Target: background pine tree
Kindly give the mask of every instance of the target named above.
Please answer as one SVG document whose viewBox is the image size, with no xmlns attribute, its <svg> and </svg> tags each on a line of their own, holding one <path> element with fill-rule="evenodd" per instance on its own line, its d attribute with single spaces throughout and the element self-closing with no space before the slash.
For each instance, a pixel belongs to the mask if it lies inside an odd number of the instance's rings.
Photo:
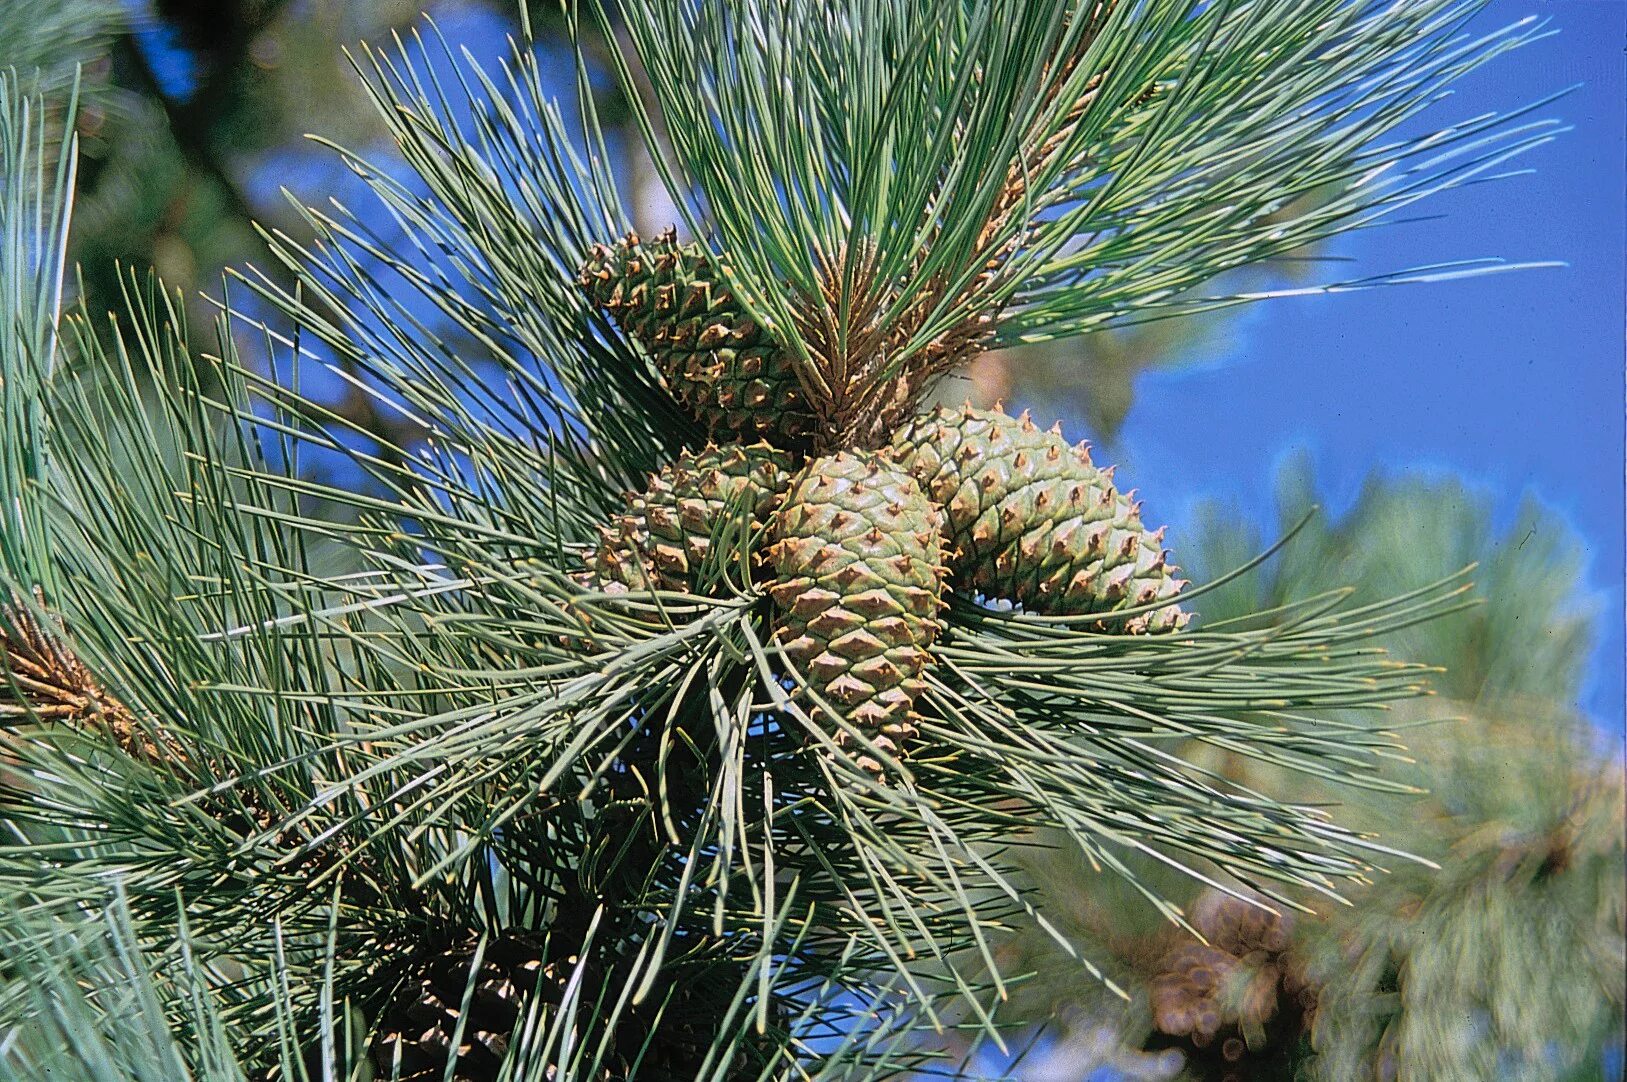
<svg viewBox="0 0 1627 1082">
<path fill-rule="evenodd" d="M 1514 522 L 1495 529 L 1487 498 L 1457 481 L 1376 477 L 1340 521 L 1314 518 L 1316 484 L 1303 460 L 1284 469 L 1279 495 L 1282 531 L 1296 534 L 1270 566 L 1229 581 L 1198 603 L 1204 620 L 1235 620 L 1313 599 L 1331 581 L 1359 583 L 1359 596 L 1374 598 L 1427 585 L 1454 567 L 1473 561 L 1484 592 L 1482 604 L 1386 635 L 1387 645 L 1440 667 L 1427 712 L 1397 708 L 1411 754 L 1386 772 L 1419 795 L 1338 796 L 1369 830 L 1407 843 L 1441 867 L 1397 867 L 1351 896 L 1352 906 L 1325 906 L 1297 919 L 1276 949 L 1204 946 L 1150 918 L 1128 916 L 1123 894 L 1087 866 L 1063 853 L 1037 861 L 1034 878 L 1071 931 L 1117 957 L 1121 979 L 1142 989 L 1135 1002 L 1121 1007 L 1069 984 L 1038 938 L 1012 950 L 1042 976 L 1022 993 L 1017 1012 L 1036 1020 L 1065 1019 L 1058 1052 L 1111 1060 L 1136 1077 L 1454 1078 L 1465 1077 L 1598 1078 L 1621 1039 L 1620 1010 L 1624 949 L 1621 767 L 1576 709 L 1594 612 L 1579 582 L 1584 548 L 1550 509 L 1531 503 Z M 1193 559 L 1202 576 L 1238 566 L 1264 544 L 1234 508 L 1208 510 Z M 1213 768 L 1256 785 L 1272 784 L 1270 772 L 1223 752 L 1205 757 Z M 1178 1052 L 1152 1057 L 1095 1049 L 1099 1025 L 1111 1025 L 1123 1045 Z M 1216 895 L 1189 891 L 1215 945 Z M 1265 1015 L 1251 1033 L 1241 997 L 1252 992 Z M 1293 786 L 1308 800 L 1333 798 L 1333 790 L 1300 782 Z M 1207 1006 L 1213 1031 L 1195 1036 L 1190 1015 Z M 1260 919 L 1244 909 L 1229 919 Z"/>
<path fill-rule="evenodd" d="M 262 254 L 206 301 L 109 267 L 82 177 L 82 305 L 62 311 L 74 170 L 96 150 L 67 76 L 4 85 L 3 556 L 5 896 L 2 1069 L 19 1077 L 833 1078 L 968 1067 L 957 1054 L 1032 1036 L 1025 954 L 1047 943 L 1046 974 L 1095 974 L 1104 998 L 1140 991 L 1120 946 L 1031 892 L 1033 860 L 1055 843 L 1112 875 L 1117 936 L 1135 936 L 1131 907 L 1173 919 L 1142 948 L 1155 987 L 1198 995 L 1168 1039 L 1199 1034 L 1222 1075 L 1247 1055 L 1283 1060 L 1282 1022 L 1325 1028 L 1317 1070 L 1559 1064 L 1531 1029 L 1565 1030 L 1567 1065 L 1610 1036 L 1608 1016 L 1580 1009 L 1620 960 L 1619 848 L 1573 809 L 1517 804 L 1530 819 L 1438 876 L 1359 831 L 1407 825 L 1399 742 L 1373 710 L 1415 698 L 1425 670 L 1374 654 L 1380 639 L 1441 661 L 1415 627 L 1456 607 L 1472 543 L 1388 577 L 1333 533 L 1288 546 L 1282 567 L 1186 593 L 1110 476 L 1020 420 L 969 412 L 956 435 L 972 493 L 923 437 L 892 439 L 939 385 L 987 348 L 1066 340 L 1146 315 L 1214 311 L 1243 299 L 1211 284 L 1492 170 L 1549 131 L 1481 120 L 1377 145 L 1438 91 L 1532 31 L 1458 39 L 1473 4 L 1031 5 L 990 0 L 962 5 L 633 5 L 530 23 L 502 68 L 454 55 L 431 27 L 395 49 L 358 54 L 368 114 L 341 108 L 326 129 L 354 147 L 388 135 L 390 158 L 331 148 L 369 186 L 393 229 L 343 206 L 295 208 L 257 237 L 245 227 L 264 214 L 233 180 L 270 80 L 252 74 L 281 4 L 157 9 L 197 62 L 184 102 L 130 44 L 124 13 L 86 14 L 68 57 L 122 42 L 129 66 L 79 78 L 93 108 L 162 109 L 186 182 L 236 207 L 236 254 Z M 1463 1042 L 1390 986 L 1457 933 L 1488 888 L 1508 899 L 1502 929 L 1557 903 L 1594 937 L 1594 965 L 1555 973 L 1551 1015 L 1476 996 L 1513 955 L 1494 947 L 1419 992 L 1422 1004 L 1467 996 L 1497 1038 Z M 1182 913 L 1197 880 L 1282 911 L 1357 890 L 1376 862 L 1396 870 L 1348 925 L 1280 917 L 1213 895 Z M 646 258 L 622 184 L 660 178 L 688 242 Z M 577 42 L 579 129 L 554 97 L 534 42 L 549 32 Z M 1453 655 L 1500 694 L 1553 664 L 1465 650 Z M 1261 545 L 1231 537 L 1203 547 L 1248 562 Z M 611 151 L 599 106 L 643 149 Z M 1441 839 L 1421 856 L 1459 849 L 1444 788 Z M 100 229 L 124 244 L 140 216 L 117 212 Z M 339 397 L 303 392 L 318 367 L 338 377 Z M 154 242 L 148 262 L 198 278 Z M 1396 937 L 1394 911 L 1417 916 L 1417 934 Z M 1332 976 L 1353 949 L 1371 964 Z"/>
</svg>

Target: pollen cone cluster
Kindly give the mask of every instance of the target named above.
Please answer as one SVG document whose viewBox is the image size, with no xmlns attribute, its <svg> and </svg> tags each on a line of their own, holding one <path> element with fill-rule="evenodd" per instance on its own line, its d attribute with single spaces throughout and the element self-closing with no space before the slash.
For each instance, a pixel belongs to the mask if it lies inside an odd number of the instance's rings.
<svg viewBox="0 0 1627 1082">
<path fill-rule="evenodd" d="M 915 731 L 914 704 L 924 685 L 921 676 L 930 659 L 928 648 L 936 637 L 944 576 L 943 516 L 908 473 L 886 452 L 842 452 L 812 462 L 796 479 L 773 523 L 773 542 L 767 553 L 775 576 L 770 592 L 781 614 L 780 639 L 789 658 L 801 670 L 815 692 L 882 749 L 897 755 Z M 869 770 L 880 771 L 880 761 L 862 752 L 858 761 Z"/>
<path fill-rule="evenodd" d="M 646 492 L 632 497 L 632 510 L 601 529 L 601 541 L 588 557 L 589 568 L 600 583 L 630 589 L 696 590 L 699 574 L 707 564 L 714 532 L 734 521 L 748 530 L 760 530 L 778 505 L 791 477 L 792 457 L 764 442 L 748 445 L 709 445 L 698 453 L 684 451 L 674 463 L 651 477 Z"/>
<path fill-rule="evenodd" d="M 1021 603 L 1028 612 L 1061 615 L 1107 614 L 1173 600 L 1186 583 L 1175 576 L 1162 545 L 1162 531 L 1148 531 L 1142 524 L 1137 503 L 1113 487 L 1111 472 L 1096 468 L 1085 445 L 1069 446 L 1057 430 L 1041 431 L 1027 418 L 968 407 L 957 410 L 940 408 L 905 427 L 893 438 L 893 451 L 947 515 L 947 541 L 957 551 L 952 565 L 955 587 Z M 1104 619 L 1096 626 L 1111 633 L 1151 633 L 1179 629 L 1189 617 L 1172 603 L 1125 618 Z"/>
<path fill-rule="evenodd" d="M 645 244 L 634 233 L 613 245 L 596 245 L 580 274 L 579 283 L 591 301 L 611 315 L 621 328 L 649 351 L 673 395 L 717 438 L 763 438 L 785 446 L 797 446 L 813 433 L 813 417 L 789 356 L 756 324 L 734 298 L 702 245 L 679 243 L 671 229 Z"/>
<path fill-rule="evenodd" d="M 1294 1043 L 1307 1031 L 1316 1003 L 1316 990 L 1305 983 L 1289 956 L 1292 920 L 1220 892 L 1208 892 L 1197 902 L 1192 923 L 1209 943 L 1187 940 L 1171 948 L 1163 957 L 1151 985 L 1152 1020 L 1158 1034 L 1154 1046 L 1180 1048 L 1192 1077 L 1215 1082 L 1240 1082 L 1263 1077 L 1277 1077 L 1281 1063 L 1287 1062 Z"/>
</svg>

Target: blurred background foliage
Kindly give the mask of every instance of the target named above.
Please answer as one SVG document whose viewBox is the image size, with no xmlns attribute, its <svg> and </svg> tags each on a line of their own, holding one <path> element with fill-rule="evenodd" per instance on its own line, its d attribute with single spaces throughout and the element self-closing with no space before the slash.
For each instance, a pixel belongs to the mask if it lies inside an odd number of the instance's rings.
<svg viewBox="0 0 1627 1082">
<path fill-rule="evenodd" d="M 1471 603 L 1448 619 L 1413 625 L 1376 644 L 1438 667 L 1432 700 L 1399 710 L 1392 723 L 1412 752 L 1388 776 L 1412 795 L 1299 785 L 1304 802 L 1338 801 L 1347 819 L 1432 864 L 1397 858 L 1347 906 L 1310 902 L 1281 951 L 1259 951 L 1236 969 L 1289 985 L 1273 992 L 1255 1047 L 1222 1004 L 1219 1031 L 1203 1046 L 1159 1032 L 1157 991 L 1181 942 L 1196 942 L 1080 861 L 1059 855 L 1035 861 L 1034 879 L 1067 928 L 1120 961 L 1119 979 L 1142 991 L 1129 1005 L 1044 975 L 1067 972 L 1037 937 L 1023 941 L 1025 967 L 1040 975 L 1017 995 L 1018 1016 L 1054 1019 L 1062 1036 L 1048 1046 L 1042 1077 L 1088 1077 L 1097 1067 L 1146 1078 L 1247 1079 L 1603 1079 L 1619 1077 L 1624 956 L 1623 797 L 1620 759 L 1574 707 L 1589 645 L 1594 602 L 1578 587 L 1583 546 L 1534 502 L 1504 531 L 1494 527 L 1489 497 L 1451 478 L 1374 477 L 1351 510 L 1332 521 L 1316 512 L 1316 479 L 1303 458 L 1286 464 L 1279 488 L 1281 533 L 1301 528 L 1271 561 L 1199 597 L 1194 604 L 1208 627 L 1242 626 L 1243 615 L 1305 605 L 1347 582 L 1366 600 L 1423 587 L 1477 563 Z M 1271 542 L 1225 507 L 1209 507 L 1185 550 L 1195 581 L 1210 581 L 1246 564 Z M 1251 787 L 1288 781 L 1221 749 L 1193 749 L 1220 775 Z M 1196 1068 L 1182 1075 L 1178 1057 L 1137 1055 L 1137 1047 L 1181 1049 Z M 1244 1043 L 1234 1062 L 1215 1054 L 1232 1034 Z M 1104 1024 L 1133 1050 L 1100 1039 Z M 1193 912 L 1215 903 L 1213 895 L 1193 897 Z M 1270 1022 L 1297 1014 L 1286 1031 Z"/>
<path fill-rule="evenodd" d="M 1318 485 L 1307 461 L 1292 461 L 1280 474 L 1277 535 L 1312 517 L 1272 560 L 1198 597 L 1195 608 L 1211 628 L 1246 613 L 1303 605 L 1346 583 L 1371 600 L 1425 586 L 1477 562 L 1475 601 L 1450 619 L 1412 626 L 1375 645 L 1440 667 L 1430 708 L 1394 717 L 1414 760 L 1394 762 L 1390 791 L 1320 790 L 1300 777 L 1304 804 L 1338 801 L 1368 829 L 1433 864 L 1399 858 L 1348 907 L 1319 904 L 1245 943 L 1235 932 L 1249 911 L 1212 893 L 1194 898 L 1186 913 L 1211 938 L 1210 954 L 1122 884 L 1070 856 L 1035 857 L 1033 882 L 1061 927 L 1116 960 L 1130 1003 L 1076 978 L 1039 938 L 1016 940 L 1003 963 L 1035 974 L 1014 989 L 1008 1015 L 1031 1022 L 1036 1040 L 1020 1059 L 986 1053 L 988 1069 L 1040 1080 L 1120 1077 L 1418 1079 L 1620 1077 L 1624 923 L 1621 759 L 1577 708 L 1599 607 L 1583 588 L 1584 545 L 1551 510 L 1534 501 L 1500 529 L 1490 497 L 1453 477 L 1375 476 L 1347 512 L 1317 517 Z M 310 235 L 282 188 L 308 200 L 345 191 L 341 168 L 305 132 L 380 155 L 385 139 L 339 46 L 411 31 L 423 11 L 471 48 L 515 26 L 506 0 L 0 0 L 0 67 L 15 67 L 66 94 L 79 73 L 81 164 L 72 251 L 92 306 L 113 306 L 121 268 L 157 268 L 202 320 L 222 267 L 265 260 L 257 225 L 303 242 Z M 1097 333 L 1080 342 L 985 355 L 945 397 L 1044 403 L 1044 423 L 1063 417 L 1109 445 L 1133 408 L 1140 374 L 1213 354 L 1234 332 L 1233 315 L 1223 312 Z M 1174 546 L 1197 583 L 1240 568 L 1276 539 L 1234 508 L 1211 506 Z M 647 229 L 671 219 L 646 161 L 618 163 Z M 1265 784 L 1260 764 L 1203 748 L 1209 768 L 1241 785 Z M 557 5 L 535 0 L 532 13 L 540 38 L 564 43 Z M 383 427 L 366 397 L 339 382 L 335 406 Z M 623 102 L 599 103 L 615 147 L 614 127 L 630 122 Z M 1292 284 L 1291 266 L 1254 285 Z M 95 965 L 132 965 L 115 949 Z"/>
</svg>

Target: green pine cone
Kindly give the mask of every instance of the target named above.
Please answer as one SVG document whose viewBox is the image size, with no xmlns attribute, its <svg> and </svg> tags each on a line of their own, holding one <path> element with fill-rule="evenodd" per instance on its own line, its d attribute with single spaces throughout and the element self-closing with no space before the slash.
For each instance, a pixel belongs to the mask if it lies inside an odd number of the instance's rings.
<svg viewBox="0 0 1627 1082">
<path fill-rule="evenodd" d="M 646 245 L 634 233 L 613 245 L 595 245 L 578 281 L 592 302 L 612 315 L 623 329 L 648 349 L 673 395 L 719 439 L 764 439 L 786 446 L 799 446 L 814 432 L 814 419 L 788 355 L 742 310 L 718 276 L 703 245 L 680 245 L 670 228 Z"/>
<path fill-rule="evenodd" d="M 906 426 L 893 439 L 893 451 L 947 514 L 946 537 L 956 552 L 951 566 L 958 587 L 1021 603 L 1030 612 L 1055 615 L 1107 614 L 1174 598 L 1184 586 L 1162 547 L 1163 530 L 1148 531 L 1141 522 L 1138 505 L 1111 485 L 1111 471 L 1095 468 L 1085 445 L 1069 446 L 1056 429 L 1041 431 L 1026 416 L 1015 420 L 1002 412 L 972 409 L 969 405 L 960 410 L 940 408 Z M 1128 618 L 1102 621 L 1097 627 L 1107 632 L 1152 633 L 1179 630 L 1190 616 L 1173 604 Z"/>
<path fill-rule="evenodd" d="M 773 524 L 775 541 L 768 551 L 776 579 L 770 591 L 783 616 L 778 635 L 787 654 L 824 699 L 887 752 L 898 754 L 915 731 L 913 705 L 924 686 L 921 676 L 939 628 L 938 617 L 944 577 L 943 517 L 910 475 L 884 452 L 840 452 L 811 463 L 794 481 Z M 878 774 L 882 765 L 866 754 L 859 763 Z"/>
<path fill-rule="evenodd" d="M 709 445 L 698 453 L 685 451 L 674 463 L 652 476 L 647 491 L 632 498 L 632 510 L 601 529 L 601 541 L 587 559 L 589 569 L 600 583 L 637 589 L 695 590 L 697 576 L 707 557 L 714 528 L 729 514 L 750 513 L 753 529 L 764 527 L 791 481 L 792 456 L 763 442 L 749 445 Z"/>
</svg>

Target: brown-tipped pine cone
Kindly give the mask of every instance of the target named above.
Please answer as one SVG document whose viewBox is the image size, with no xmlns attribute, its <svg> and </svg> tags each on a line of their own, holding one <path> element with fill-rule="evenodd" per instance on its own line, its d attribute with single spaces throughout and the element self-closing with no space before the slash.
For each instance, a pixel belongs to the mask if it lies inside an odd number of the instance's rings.
<svg viewBox="0 0 1627 1082">
<path fill-rule="evenodd" d="M 774 540 L 768 552 L 776 580 L 769 590 L 782 615 L 778 635 L 789 658 L 826 702 L 888 753 L 899 754 L 915 732 L 914 703 L 925 686 L 920 676 L 931 658 L 928 650 L 939 630 L 938 616 L 945 574 L 942 516 L 910 475 L 886 452 L 841 452 L 812 462 L 796 479 L 772 525 Z M 860 764 L 878 773 L 882 766 L 873 756 L 861 755 Z"/>
<path fill-rule="evenodd" d="M 764 439 L 786 446 L 800 446 L 815 432 L 815 423 L 790 357 L 753 321 L 733 296 L 702 244 L 680 244 L 671 228 L 645 244 L 634 233 L 613 245 L 595 245 L 577 280 L 588 297 L 649 351 L 673 395 L 718 438 Z"/>
<path fill-rule="evenodd" d="M 742 524 L 752 530 L 762 529 L 779 504 L 790 480 L 794 459 L 787 453 L 762 442 L 749 445 L 709 445 L 698 453 L 684 451 L 675 463 L 652 476 L 646 492 L 632 497 L 632 510 L 601 529 L 601 541 L 587 558 L 589 570 L 600 584 L 631 589 L 695 590 L 699 573 L 707 563 L 713 531 L 731 515 L 741 516 Z"/>
<path fill-rule="evenodd" d="M 1056 429 L 1041 431 L 1027 418 L 967 406 L 958 410 L 940 408 L 902 428 L 893 441 L 893 451 L 947 514 L 946 539 L 957 550 L 951 566 L 958 586 L 994 599 L 1012 600 L 1037 613 L 1059 615 L 1109 614 L 1174 599 L 1186 582 L 1176 577 L 1162 546 L 1163 530 L 1148 531 L 1141 522 L 1138 504 L 1112 486 L 1111 471 L 1096 468 L 1085 445 L 1069 446 Z M 1107 632 L 1150 633 L 1178 630 L 1189 617 L 1174 603 L 1126 618 L 1102 620 L 1097 626 Z"/>
</svg>

